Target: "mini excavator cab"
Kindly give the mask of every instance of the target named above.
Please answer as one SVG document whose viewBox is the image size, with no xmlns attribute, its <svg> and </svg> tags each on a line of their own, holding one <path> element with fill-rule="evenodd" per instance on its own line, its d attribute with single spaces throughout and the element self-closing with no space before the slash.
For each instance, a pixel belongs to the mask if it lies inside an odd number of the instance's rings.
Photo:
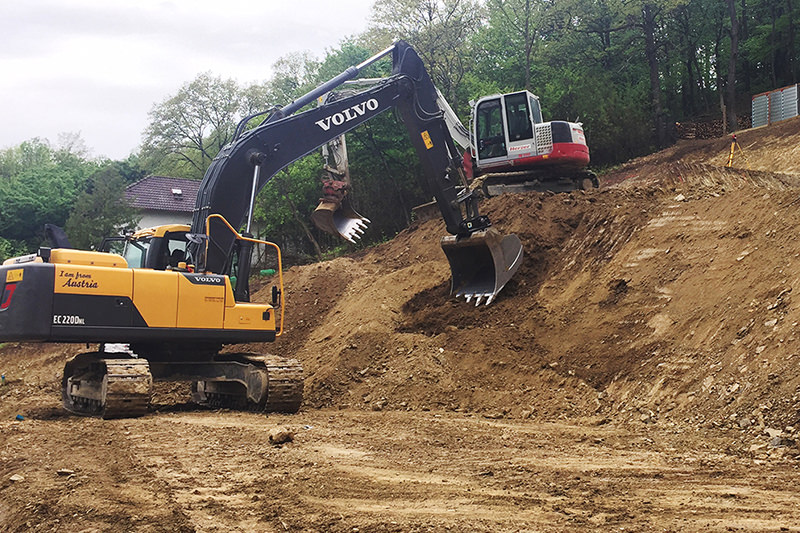
<svg viewBox="0 0 800 533">
<path fill-rule="evenodd" d="M 477 147 L 477 158 L 479 163 L 503 161 L 510 159 L 509 153 L 517 152 L 523 148 L 529 149 L 534 137 L 534 125 L 542 122 L 541 108 L 537 97 L 527 91 L 515 93 L 496 95 L 483 98 L 476 104 L 474 112 L 474 130 Z"/>
</svg>

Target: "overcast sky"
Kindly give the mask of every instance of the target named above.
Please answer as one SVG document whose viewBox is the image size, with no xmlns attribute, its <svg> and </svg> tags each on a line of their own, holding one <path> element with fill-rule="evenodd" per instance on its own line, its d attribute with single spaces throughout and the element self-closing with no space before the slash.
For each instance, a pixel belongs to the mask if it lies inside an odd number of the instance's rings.
<svg viewBox="0 0 800 533">
<path fill-rule="evenodd" d="M 61 132 L 79 133 L 94 155 L 122 159 L 138 148 L 151 106 L 176 93 L 181 86 L 205 71 L 244 83 L 263 81 L 270 77 L 270 65 L 287 53 L 309 51 L 320 60 L 327 49 L 335 47 L 344 39 L 366 29 L 373 0 L 133 0 L 1 0 L 0 5 L 0 148 L 7 148 L 34 137 L 48 138 L 55 145 Z"/>
</svg>

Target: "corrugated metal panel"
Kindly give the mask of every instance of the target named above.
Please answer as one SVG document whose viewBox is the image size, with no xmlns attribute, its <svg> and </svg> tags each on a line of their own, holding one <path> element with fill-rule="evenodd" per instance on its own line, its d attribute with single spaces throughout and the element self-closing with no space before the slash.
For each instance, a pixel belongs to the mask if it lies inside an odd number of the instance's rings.
<svg viewBox="0 0 800 533">
<path fill-rule="evenodd" d="M 774 91 L 769 94 L 769 123 L 773 123 L 781 120 L 782 98 L 782 91 Z"/>
<path fill-rule="evenodd" d="M 752 118 L 752 127 L 757 127 L 767 125 L 769 122 L 768 111 L 769 113 L 769 100 L 768 95 L 763 94 L 753 97 L 752 102 L 751 116 Z"/>
<path fill-rule="evenodd" d="M 798 95 L 800 92 L 797 85 L 793 85 L 773 91 L 754 96 L 752 99 L 752 127 L 757 127 L 798 116 Z"/>
<path fill-rule="evenodd" d="M 782 120 L 794 117 L 798 115 L 798 85 L 793 85 L 782 90 L 782 109 L 781 120 Z"/>
</svg>

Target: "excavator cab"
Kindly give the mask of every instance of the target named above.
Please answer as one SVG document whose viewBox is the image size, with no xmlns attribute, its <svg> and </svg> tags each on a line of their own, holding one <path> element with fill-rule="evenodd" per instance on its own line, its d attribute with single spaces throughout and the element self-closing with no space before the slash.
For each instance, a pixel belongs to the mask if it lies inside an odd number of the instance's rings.
<svg viewBox="0 0 800 533">
<path fill-rule="evenodd" d="M 148 268 L 156 270 L 171 270 L 178 269 L 180 264 L 186 261 L 187 234 L 190 228 L 186 225 L 173 224 L 138 230 L 134 234 L 121 237 L 113 237 L 104 239 L 99 251 L 118 253 L 123 256 L 131 268 Z"/>
<path fill-rule="evenodd" d="M 474 104 L 471 122 L 471 128 L 474 141 L 471 151 L 478 173 L 489 173 L 525 171 L 539 171 L 541 180 L 554 179 L 560 175 L 582 177 L 589 162 L 589 153 L 581 124 L 563 121 L 544 122 L 538 97 L 527 91 L 482 97 Z"/>
<path fill-rule="evenodd" d="M 474 132 L 477 149 L 476 157 L 479 167 L 499 163 L 504 164 L 511 160 L 517 159 L 514 155 L 522 152 L 535 153 L 536 145 L 534 138 L 535 124 L 542 122 L 541 109 L 537 97 L 526 91 L 523 92 L 490 96 L 481 99 L 475 106 L 474 119 Z"/>
</svg>

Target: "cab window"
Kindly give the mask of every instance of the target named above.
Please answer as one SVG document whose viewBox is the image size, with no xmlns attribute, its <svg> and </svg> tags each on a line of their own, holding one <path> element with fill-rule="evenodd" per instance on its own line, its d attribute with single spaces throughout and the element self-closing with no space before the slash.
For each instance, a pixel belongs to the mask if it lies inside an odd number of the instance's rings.
<svg viewBox="0 0 800 533">
<path fill-rule="evenodd" d="M 184 232 L 177 233 L 169 232 L 165 236 L 165 248 L 166 262 L 164 266 L 166 268 L 176 268 L 180 262 L 184 262 L 186 258 L 186 253 L 187 241 Z"/>
<path fill-rule="evenodd" d="M 530 112 L 529 112 L 527 95 L 524 92 L 505 96 L 507 118 L 510 142 L 531 139 L 533 135 Z"/>
<path fill-rule="evenodd" d="M 123 251 L 123 255 L 127 262 L 130 268 L 144 268 L 147 250 L 150 244 L 149 239 L 147 240 L 127 240 Z"/>
<path fill-rule="evenodd" d="M 534 122 L 538 124 L 543 122 L 543 118 L 540 104 L 538 99 L 533 97 L 534 96 L 529 96 L 530 106 L 531 106 L 532 114 Z"/>
<path fill-rule="evenodd" d="M 478 106 L 476 113 L 476 128 L 478 144 L 478 153 L 479 159 L 486 159 L 504 156 L 507 154 L 501 102 L 499 98 L 481 102 Z"/>
</svg>

